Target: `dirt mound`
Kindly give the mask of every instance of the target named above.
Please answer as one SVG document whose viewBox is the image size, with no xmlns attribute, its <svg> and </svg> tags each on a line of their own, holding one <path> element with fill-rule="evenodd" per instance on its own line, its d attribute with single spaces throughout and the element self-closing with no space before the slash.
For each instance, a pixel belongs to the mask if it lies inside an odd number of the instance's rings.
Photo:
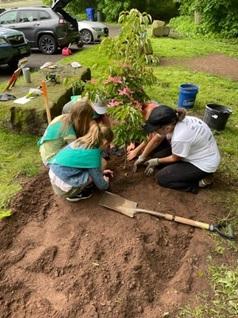
<svg viewBox="0 0 238 318">
<path fill-rule="evenodd" d="M 208 290 L 206 272 L 206 260 L 211 241 L 208 233 L 178 224 L 167 222 L 148 215 L 139 215 L 132 219 L 98 206 L 100 193 L 96 193 L 92 199 L 73 204 L 53 196 L 46 171 L 26 184 L 23 191 L 13 201 L 14 215 L 0 224 L 1 228 L 0 291 L 0 317 L 54 317 L 65 318 L 72 317 L 88 318 L 92 317 L 115 318 L 135 318 L 139 317 L 161 318 L 169 311 L 169 317 L 176 317 L 178 308 L 183 304 L 196 303 L 196 295 L 204 290 Z M 214 216 L 213 207 L 209 206 L 207 192 L 202 192 L 197 195 L 189 194 L 163 189 L 155 185 L 151 178 L 144 177 L 143 171 L 133 176 L 129 169 L 126 176 L 118 159 L 114 165 L 116 178 L 112 185 L 112 191 L 139 203 L 140 207 L 179 215 L 205 221 L 212 221 Z"/>
<path fill-rule="evenodd" d="M 195 71 L 205 72 L 216 75 L 229 78 L 234 80 L 238 80 L 238 59 L 223 55 L 224 54 L 211 54 L 211 55 L 192 58 L 182 59 L 161 59 L 161 66 L 174 65 L 182 65 L 191 69 Z"/>
</svg>

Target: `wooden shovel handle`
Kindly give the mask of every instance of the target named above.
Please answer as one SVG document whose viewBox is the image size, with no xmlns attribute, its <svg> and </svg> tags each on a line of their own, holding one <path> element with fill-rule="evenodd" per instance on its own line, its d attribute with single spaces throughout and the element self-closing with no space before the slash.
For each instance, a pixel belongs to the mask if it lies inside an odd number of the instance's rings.
<svg viewBox="0 0 238 318">
<path fill-rule="evenodd" d="M 44 101 L 44 103 L 46 111 L 48 124 L 51 122 L 51 115 L 49 105 L 48 95 L 47 86 L 45 80 L 42 80 L 41 84 L 42 94 Z"/>
<path fill-rule="evenodd" d="M 149 210 L 136 208 L 136 212 L 146 213 L 152 215 L 163 218 L 167 220 L 173 221 L 184 224 L 193 226 L 199 228 L 208 230 L 210 229 L 210 225 L 209 224 L 193 220 L 178 216 L 175 216 L 171 214 L 158 212 L 153 211 Z"/>
</svg>

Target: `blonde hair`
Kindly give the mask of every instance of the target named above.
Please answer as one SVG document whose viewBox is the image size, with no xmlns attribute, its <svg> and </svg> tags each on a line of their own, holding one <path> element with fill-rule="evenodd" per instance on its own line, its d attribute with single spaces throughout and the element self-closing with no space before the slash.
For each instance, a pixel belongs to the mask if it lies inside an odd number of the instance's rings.
<svg viewBox="0 0 238 318">
<path fill-rule="evenodd" d="M 70 111 L 70 113 L 66 117 L 64 121 L 64 127 L 65 127 L 71 123 L 73 125 L 76 132 L 77 137 L 81 137 L 85 135 L 89 130 L 91 121 L 92 121 L 93 116 L 93 112 L 94 112 L 90 102 L 87 98 L 83 98 L 76 102 L 75 104 Z"/>
<path fill-rule="evenodd" d="M 94 121 L 91 125 L 87 134 L 77 139 L 74 143 L 75 147 L 79 146 L 83 146 L 86 148 L 100 147 L 103 143 L 103 141 L 105 141 L 109 143 L 111 143 L 113 139 L 113 134 L 112 129 L 100 123 L 99 124 Z"/>
</svg>

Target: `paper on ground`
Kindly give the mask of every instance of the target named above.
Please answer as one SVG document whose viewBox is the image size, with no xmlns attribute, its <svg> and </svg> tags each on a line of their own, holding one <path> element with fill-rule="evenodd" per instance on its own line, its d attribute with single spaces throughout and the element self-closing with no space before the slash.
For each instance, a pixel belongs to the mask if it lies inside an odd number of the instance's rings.
<svg viewBox="0 0 238 318">
<path fill-rule="evenodd" d="M 19 104 L 25 104 L 29 102 L 33 97 L 28 97 L 24 96 L 22 97 L 17 99 L 13 101 L 14 103 Z"/>
</svg>

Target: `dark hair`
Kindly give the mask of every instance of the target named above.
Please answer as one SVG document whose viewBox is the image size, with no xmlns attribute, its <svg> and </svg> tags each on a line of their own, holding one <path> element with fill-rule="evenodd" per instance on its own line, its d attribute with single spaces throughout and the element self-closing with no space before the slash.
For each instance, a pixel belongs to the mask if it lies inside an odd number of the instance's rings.
<svg viewBox="0 0 238 318">
<path fill-rule="evenodd" d="M 183 120 L 186 115 L 186 111 L 185 110 L 181 108 L 176 110 L 168 106 L 164 105 L 161 105 L 153 109 L 149 117 L 144 126 L 144 130 L 149 133 L 154 131 L 166 125 L 172 124 L 176 124 L 179 121 Z"/>
</svg>

